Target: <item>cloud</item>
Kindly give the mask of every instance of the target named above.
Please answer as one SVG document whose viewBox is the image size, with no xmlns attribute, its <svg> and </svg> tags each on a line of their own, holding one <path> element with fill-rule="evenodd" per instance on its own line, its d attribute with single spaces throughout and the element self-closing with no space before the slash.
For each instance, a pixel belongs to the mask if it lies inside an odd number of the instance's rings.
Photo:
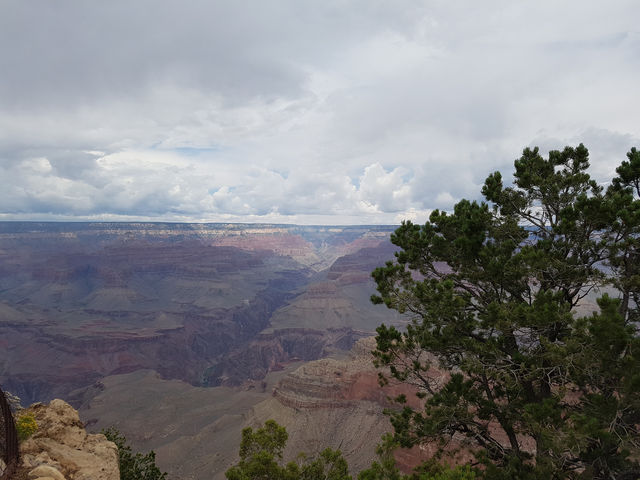
<svg viewBox="0 0 640 480">
<path fill-rule="evenodd" d="M 634 21 L 639 12 L 635 1 L 600 2 L 429 2 L 405 0 L 399 3 L 330 0 L 314 4 L 290 0 L 266 3 L 192 1 L 30 2 L 4 1 L 0 17 L 0 209 L 6 219 L 114 218 L 385 223 L 408 217 L 424 219 L 432 208 L 450 209 L 459 198 L 476 198 L 486 175 L 497 168 L 508 174 L 524 146 L 540 144 L 543 151 L 584 142 L 591 150 L 594 176 L 605 182 L 631 146 L 640 144 L 640 97 L 634 93 L 640 68 L 640 34 Z"/>
<path fill-rule="evenodd" d="M 360 178 L 360 187 L 358 191 L 361 202 L 370 205 L 380 212 L 399 212 L 409 208 L 410 197 L 411 191 L 409 186 L 402 177 L 404 169 L 399 167 L 390 172 L 386 172 L 380 164 L 376 163 L 365 168 L 363 174 Z"/>
</svg>

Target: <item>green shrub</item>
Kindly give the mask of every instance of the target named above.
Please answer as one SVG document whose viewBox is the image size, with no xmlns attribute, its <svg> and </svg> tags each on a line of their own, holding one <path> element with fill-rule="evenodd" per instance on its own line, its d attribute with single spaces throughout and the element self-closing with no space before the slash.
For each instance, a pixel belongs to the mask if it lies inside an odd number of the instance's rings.
<svg viewBox="0 0 640 480">
<path fill-rule="evenodd" d="M 267 420 L 263 426 L 255 431 L 250 427 L 243 429 L 239 455 L 241 460 L 225 472 L 227 480 L 352 480 L 348 472 L 348 466 L 340 451 L 327 448 L 314 458 L 308 458 L 303 452 L 298 457 L 298 463 L 290 462 L 284 465 L 282 459 L 288 436 L 285 427 L 279 425 L 273 420 Z"/>
<path fill-rule="evenodd" d="M 16 422 L 16 427 L 18 438 L 20 442 L 24 441 L 37 431 L 38 427 L 34 417 L 31 413 L 26 413 L 20 416 L 19 416 Z"/>
</svg>

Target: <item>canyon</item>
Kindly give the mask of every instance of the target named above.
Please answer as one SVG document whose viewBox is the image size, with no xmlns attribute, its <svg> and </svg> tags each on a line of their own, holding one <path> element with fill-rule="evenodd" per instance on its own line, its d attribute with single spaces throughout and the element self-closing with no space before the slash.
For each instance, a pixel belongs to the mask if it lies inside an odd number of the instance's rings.
<svg viewBox="0 0 640 480">
<path fill-rule="evenodd" d="M 234 225 L 144 224 L 52 224 L 0 223 L 0 383 L 28 402 L 50 400 L 91 384 L 107 375 L 152 368 L 164 378 L 179 379 L 200 386 L 235 385 L 263 377 L 268 371 L 292 359 L 313 360 L 333 351 L 349 349 L 356 339 L 375 328 L 388 314 L 369 305 L 368 297 L 372 291 L 369 275 L 373 267 L 393 255 L 386 227 L 303 227 Z"/>
<path fill-rule="evenodd" d="M 242 427 L 274 418 L 291 430 L 292 448 L 313 453 L 323 445 L 344 448 L 357 469 L 370 462 L 380 434 L 390 428 L 381 410 L 387 405 L 386 395 L 379 388 L 370 356 L 360 340 L 371 336 L 380 323 L 401 325 L 406 319 L 368 300 L 374 289 L 371 271 L 393 257 L 394 247 L 389 240 L 393 226 L 322 227 L 274 225 L 125 223 L 44 223 L 0 222 L 0 385 L 21 397 L 24 403 L 62 398 L 76 407 L 91 432 L 115 424 L 137 449 L 158 451 L 158 463 L 170 473 L 170 478 L 223 478 L 223 472 L 236 457 Z M 351 437 L 341 437 L 326 426 L 352 421 Z"/>
<path fill-rule="evenodd" d="M 286 366 L 282 371 L 269 373 L 265 379 L 246 388 L 230 387 L 205 388 L 192 386 L 179 381 L 161 379 L 156 372 L 143 371 L 107 377 L 86 394 L 79 410 L 89 429 L 94 431 L 113 426 L 126 433 L 127 438 L 142 451 L 153 449 L 157 454 L 157 464 L 173 478 L 189 480 L 209 479 L 222 480 L 227 469 L 237 460 L 242 428 L 262 426 L 266 420 L 273 419 L 287 429 L 289 437 L 284 454 L 284 461 L 295 461 L 301 451 L 312 456 L 328 447 L 341 450 L 353 474 L 367 468 L 376 457 L 375 449 L 383 434 L 392 428 L 383 410 L 395 407 L 392 399 L 404 393 L 415 406 L 417 399 L 408 385 L 391 383 L 383 388 L 378 384 L 378 371 L 372 363 L 371 351 L 376 343 L 372 336 L 357 341 L 348 353 L 308 362 L 296 362 Z M 398 465 L 408 471 L 425 457 L 424 451 L 399 451 Z"/>
</svg>

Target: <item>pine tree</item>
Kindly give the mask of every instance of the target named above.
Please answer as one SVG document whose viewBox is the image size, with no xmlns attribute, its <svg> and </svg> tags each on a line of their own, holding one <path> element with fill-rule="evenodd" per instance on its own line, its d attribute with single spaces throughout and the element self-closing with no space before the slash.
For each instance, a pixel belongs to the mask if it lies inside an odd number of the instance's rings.
<svg viewBox="0 0 640 480">
<path fill-rule="evenodd" d="M 443 446 L 453 435 L 466 438 L 487 478 L 598 478 L 640 478 L 638 466 L 630 452 L 638 448 L 640 416 L 640 347 L 637 318 L 639 284 L 640 190 L 640 154 L 633 148 L 606 192 L 588 175 L 588 150 L 582 145 L 541 156 L 537 148 L 524 150 L 521 158 L 515 161 L 514 185 L 506 188 L 498 171 L 488 177 L 482 190 L 486 202 L 461 200 L 450 214 L 436 210 L 423 227 L 406 221 L 392 236 L 392 242 L 399 247 L 395 260 L 372 272 L 379 293 L 371 299 L 412 317 L 405 331 L 383 325 L 378 328 L 376 357 L 379 364 L 388 366 L 392 378 L 413 384 L 424 401 L 424 410 L 405 406 L 391 414 L 395 441 L 406 448 L 422 442 L 439 442 Z M 576 309 L 607 284 L 615 289 L 615 295 L 602 294 L 595 313 L 581 318 Z M 452 372 L 448 381 L 441 386 L 429 375 L 434 356 L 438 366 Z"/>
<path fill-rule="evenodd" d="M 250 427 L 243 429 L 239 453 L 240 461 L 225 472 L 227 480 L 351 480 L 348 470 L 348 466 L 340 451 L 327 448 L 314 458 L 302 453 L 298 455 L 298 462 L 290 462 L 283 464 L 283 454 L 288 438 L 288 434 L 285 428 L 272 420 L 267 420 L 263 427 L 254 430 Z"/>
</svg>

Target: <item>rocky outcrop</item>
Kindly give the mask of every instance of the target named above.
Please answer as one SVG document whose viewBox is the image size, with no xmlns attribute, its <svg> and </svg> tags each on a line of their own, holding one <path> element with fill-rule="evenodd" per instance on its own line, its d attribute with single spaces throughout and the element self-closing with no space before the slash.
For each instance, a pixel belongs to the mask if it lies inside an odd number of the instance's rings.
<svg viewBox="0 0 640 480">
<path fill-rule="evenodd" d="M 285 453 L 286 460 L 294 459 L 302 451 L 313 455 L 328 447 L 341 450 L 354 473 L 368 467 L 376 457 L 375 448 L 382 435 L 392 429 L 389 420 L 383 413 L 384 408 L 392 406 L 391 399 L 404 392 L 410 398 L 415 398 L 407 385 L 397 384 L 381 388 L 378 382 L 377 371 L 373 364 L 371 352 L 375 347 L 375 339 L 368 337 L 357 341 L 349 355 L 342 359 L 326 358 L 305 364 L 283 378 L 274 389 L 271 398 L 255 406 L 247 417 L 246 425 L 256 427 L 271 418 L 287 428 L 289 439 Z"/>
<path fill-rule="evenodd" d="M 33 436 L 21 444 L 22 467 L 27 473 L 29 479 L 53 480 L 119 480 L 118 455 L 116 445 L 100 434 L 87 434 L 76 410 L 62 400 L 54 399 L 49 405 L 35 404 L 26 410 L 35 417 L 38 429 Z"/>
<path fill-rule="evenodd" d="M 405 384 L 391 384 L 381 389 L 378 379 L 378 370 L 373 366 L 371 352 L 375 347 L 375 341 L 372 336 L 357 341 L 346 360 L 327 358 L 307 363 L 282 379 L 273 392 L 273 396 L 283 405 L 296 409 L 350 408 L 362 402 L 372 402 L 383 408 L 393 405 L 392 399 L 403 393 L 411 398 L 413 391 Z"/>
</svg>

